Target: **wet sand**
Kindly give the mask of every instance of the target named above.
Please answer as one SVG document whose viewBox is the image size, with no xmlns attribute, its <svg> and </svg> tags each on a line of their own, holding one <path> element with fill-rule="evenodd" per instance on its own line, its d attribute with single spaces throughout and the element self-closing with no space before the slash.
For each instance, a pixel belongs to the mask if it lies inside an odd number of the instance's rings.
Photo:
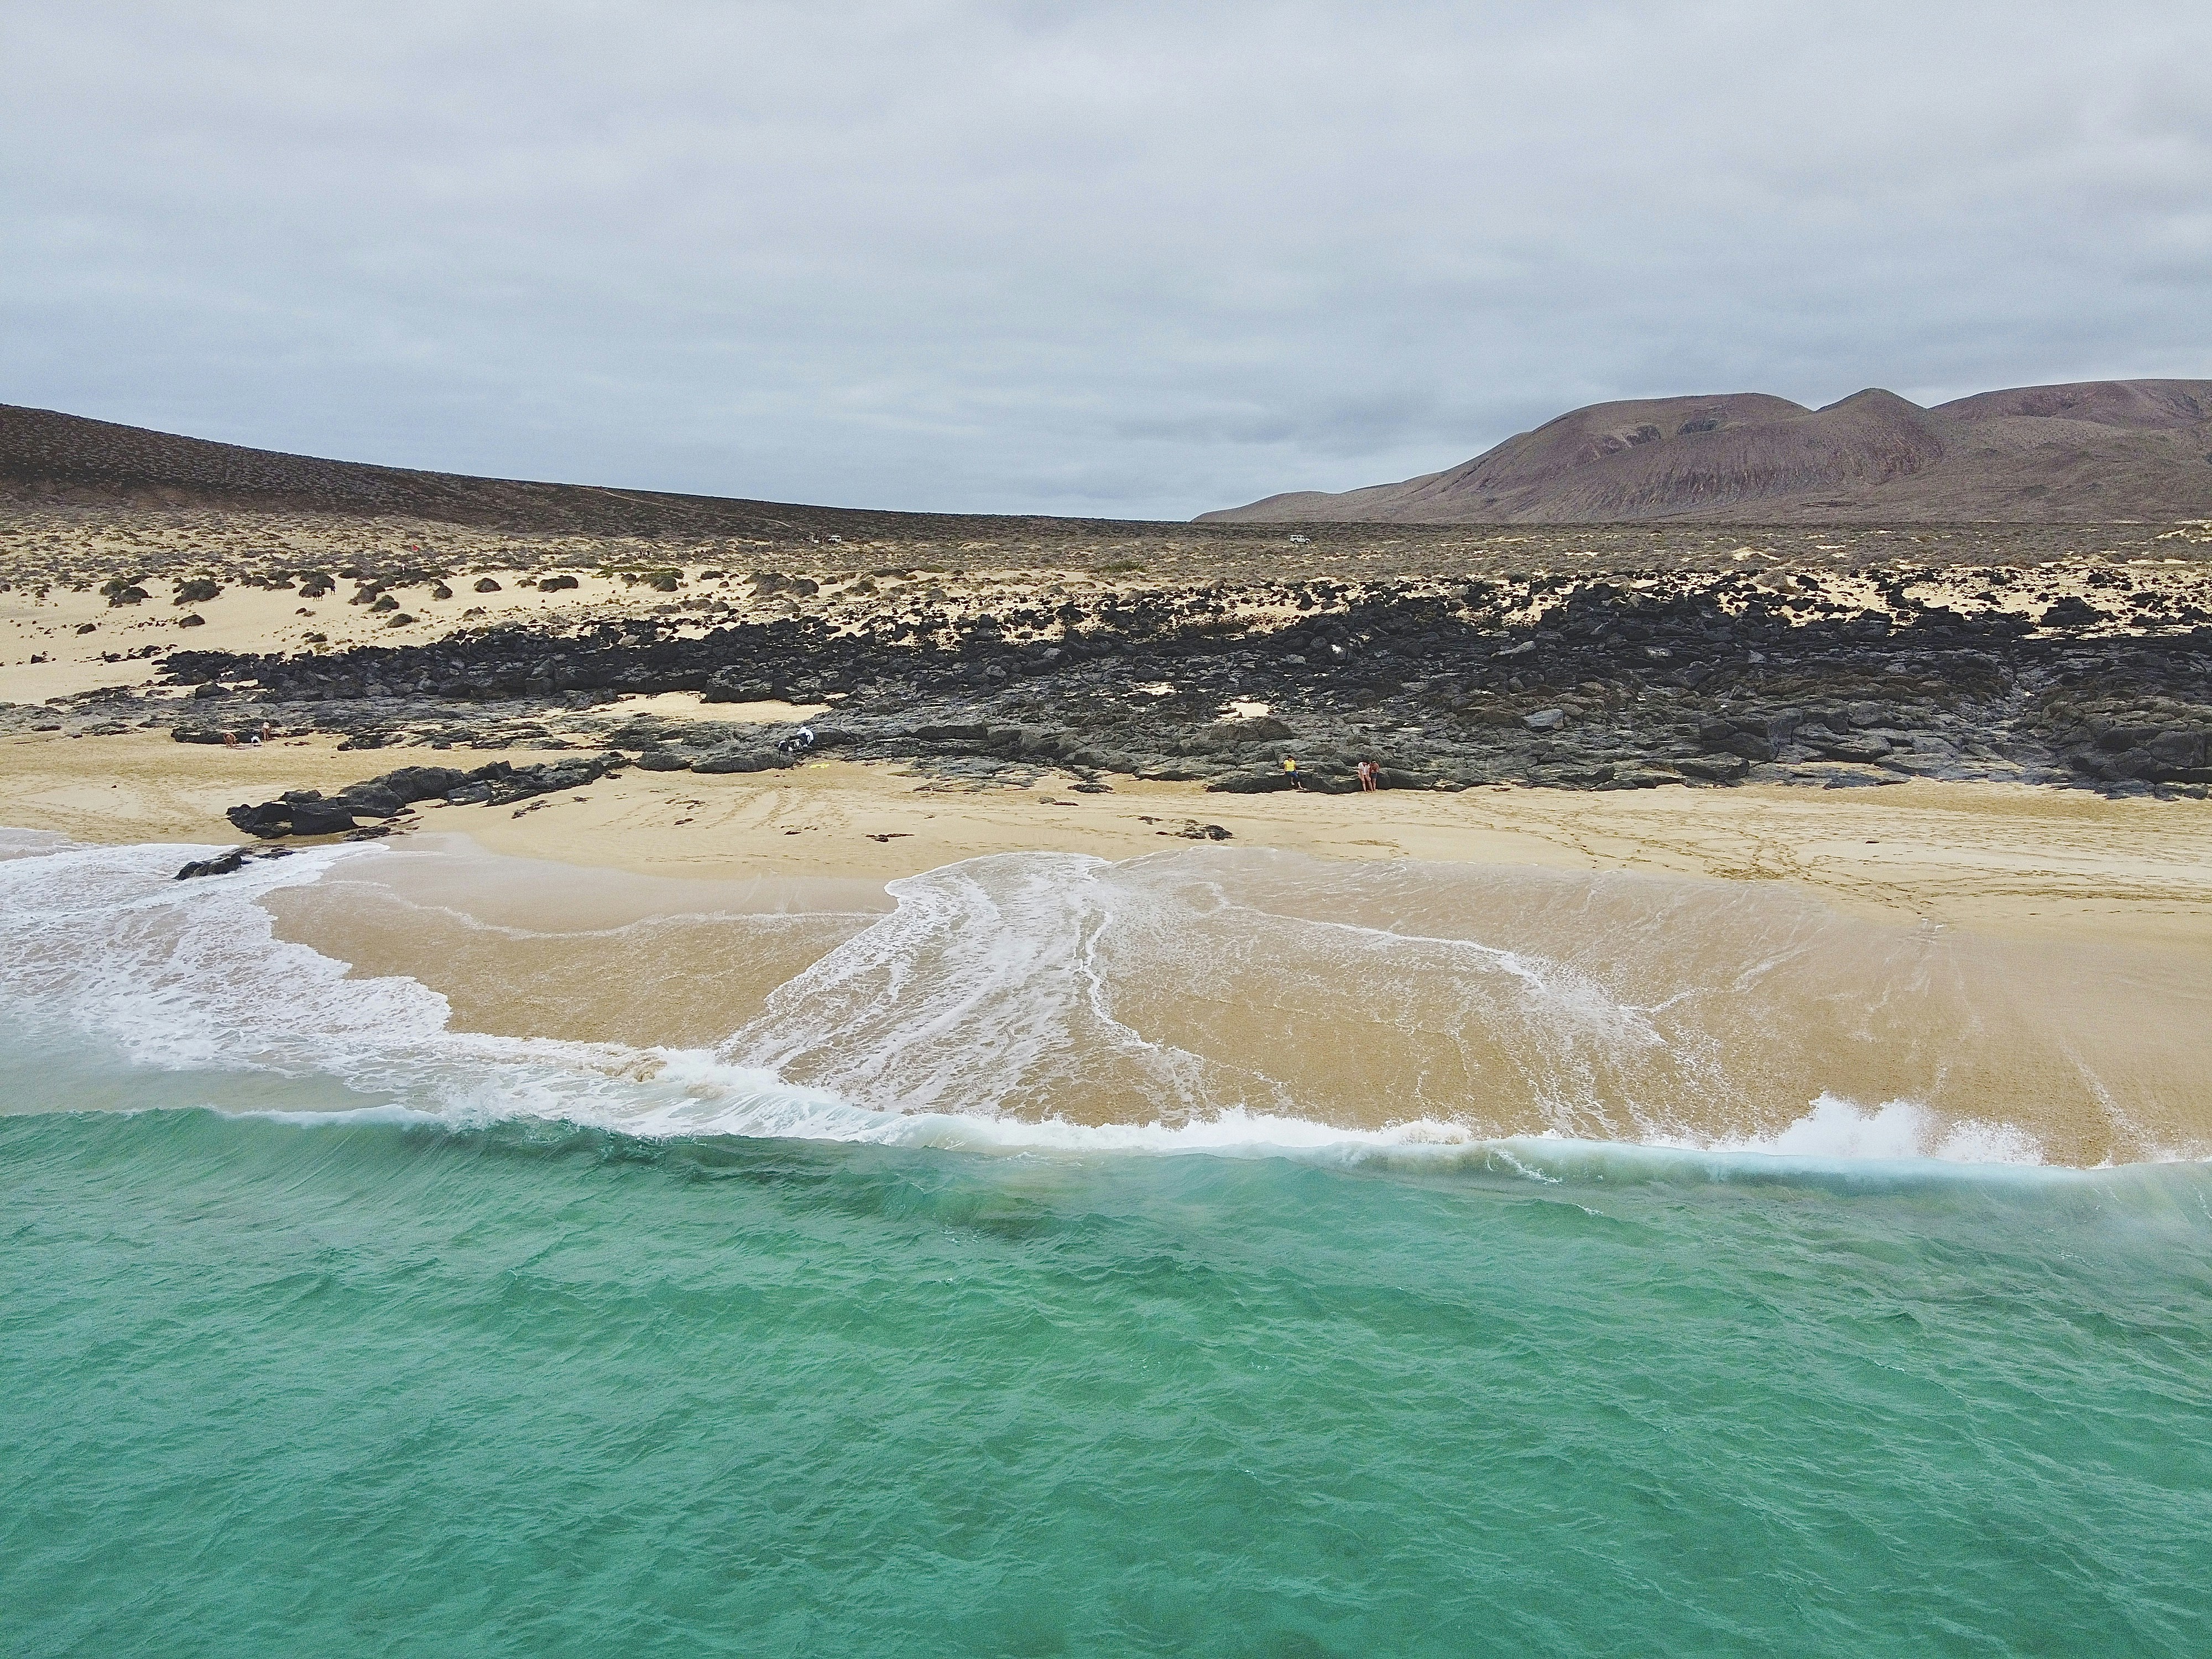
<svg viewBox="0 0 2212 1659">
<path fill-rule="evenodd" d="M 955 1080 L 991 1094 L 972 1108 L 1110 1121 L 1245 1109 L 1366 1126 L 1430 1117 L 1483 1130 L 1747 1140 L 1775 1136 L 1829 1094 L 1871 1111 L 1894 1098 L 1929 1109 L 1929 1145 L 2030 1145 L 2051 1161 L 2097 1163 L 2211 1147 L 2212 807 L 1951 782 L 1845 791 L 1749 788 L 1578 793 L 1516 788 L 1332 796 L 1209 794 L 1189 784 L 1124 782 L 1097 794 L 1052 777 L 1031 789 L 957 787 L 893 766 L 820 763 L 772 775 L 628 774 L 525 807 L 432 806 L 322 883 L 270 897 L 280 934 L 349 963 L 357 975 L 410 975 L 449 998 L 455 1029 L 651 1047 L 730 1045 L 729 1058 L 884 1103 Z M 234 842 L 221 808 L 289 787 L 336 787 L 422 751 L 344 752 L 316 738 L 240 750 L 135 734 L 0 741 L 0 821 L 95 842 Z M 836 952 L 890 915 L 886 882 L 918 878 L 936 894 L 1030 866 L 962 861 L 1040 852 L 1097 858 L 975 898 L 857 967 Z M 1551 964 L 1601 995 L 1549 1002 L 1492 959 L 1500 950 Z M 1073 981 L 1092 970 L 1115 1016 L 1104 1027 Z M 1115 920 L 1106 957 L 1080 911 Z M 1231 838 L 1194 842 L 1182 832 L 1209 823 Z"/>
<path fill-rule="evenodd" d="M 355 975 L 408 975 L 447 997 L 454 1030 L 703 1051 L 882 1110 L 933 1109 L 1089 1123 L 1197 1122 L 1234 1111 L 1367 1130 L 1424 1121 L 1445 1131 L 1774 1146 L 1785 1152 L 1809 1115 L 1838 1116 L 1850 1135 L 1890 1115 L 1883 1141 L 1939 1156 L 2090 1164 L 2212 1152 L 2212 1106 L 2200 1084 L 2212 1057 L 2212 986 L 2197 954 L 2171 947 L 1999 939 L 1929 925 L 1907 930 L 1844 915 L 1786 884 L 1187 848 L 1115 864 L 1022 852 L 981 858 L 898 882 L 897 902 L 866 884 L 823 879 L 678 880 L 495 855 L 459 837 L 428 836 L 345 860 L 325 879 L 268 896 L 278 936 L 350 963 Z"/>
</svg>

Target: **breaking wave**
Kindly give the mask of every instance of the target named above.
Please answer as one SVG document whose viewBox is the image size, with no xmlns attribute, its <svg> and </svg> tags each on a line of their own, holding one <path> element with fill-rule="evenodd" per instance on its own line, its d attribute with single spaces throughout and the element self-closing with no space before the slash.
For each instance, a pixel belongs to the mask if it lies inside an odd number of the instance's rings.
<svg viewBox="0 0 2212 1659">
<path fill-rule="evenodd" d="M 1893 963 L 1870 979 L 1839 1040 L 1807 1013 L 1851 998 L 1813 971 L 1825 951 L 1856 939 L 1808 902 L 1733 914 L 1669 885 L 1547 877 L 1515 896 L 1503 877 L 1471 893 L 1399 866 L 1333 868 L 1273 854 L 1172 854 L 1125 865 L 1050 853 L 980 858 L 890 884 L 896 908 L 779 984 L 714 1046 L 643 1045 L 458 1030 L 447 996 L 415 975 L 351 974 L 345 961 L 279 937 L 264 900 L 347 872 L 372 876 L 396 854 L 379 847 L 315 848 L 212 880 L 173 880 L 191 847 L 85 847 L 15 836 L 0 856 L 0 1005 L 34 1049 L 90 1044 L 129 1070 L 109 1104 L 178 1104 L 174 1079 L 242 1073 L 298 1090 L 302 1105 L 256 1093 L 247 1107 L 305 1123 L 363 1114 L 465 1127 L 515 1116 L 565 1121 L 642 1137 L 780 1137 L 1032 1152 L 1283 1153 L 1327 1159 L 1479 1159 L 1555 1172 L 1638 1155 L 1669 1163 L 2031 1165 L 2064 1160 L 2016 1116 L 1821 1084 L 1821 1046 L 1866 1047 L 1860 1025 L 1890 998 L 1962 1026 L 1954 972 L 1916 951 L 1909 995 Z M 17 1109 L 70 1109 L 67 1068 L 16 1087 Z M 1486 927 L 1500 903 L 1518 923 Z"/>
</svg>

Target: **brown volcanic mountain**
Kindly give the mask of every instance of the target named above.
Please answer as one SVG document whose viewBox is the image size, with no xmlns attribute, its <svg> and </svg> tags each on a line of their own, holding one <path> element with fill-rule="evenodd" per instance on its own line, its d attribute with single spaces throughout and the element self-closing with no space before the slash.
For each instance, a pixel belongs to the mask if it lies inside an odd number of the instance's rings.
<svg viewBox="0 0 2212 1659">
<path fill-rule="evenodd" d="M 939 537 L 998 532 L 1034 520 L 971 515 L 881 512 L 564 484 L 490 479 L 310 458 L 180 436 L 48 410 L 0 404 L 0 505 L 195 507 L 419 519 L 514 532 L 612 536 L 747 536 Z M 1070 529 L 1100 521 L 1055 520 Z"/>
<path fill-rule="evenodd" d="M 2212 516 L 2212 380 L 2132 380 L 1993 391 L 1925 410 L 1883 390 L 1868 390 L 1817 410 L 1761 393 L 1605 403 L 1568 413 L 1445 472 L 1337 494 L 1294 491 L 1200 517 L 1203 522 L 1591 523 L 1635 520 L 1897 523 L 2088 522 Z"/>
</svg>

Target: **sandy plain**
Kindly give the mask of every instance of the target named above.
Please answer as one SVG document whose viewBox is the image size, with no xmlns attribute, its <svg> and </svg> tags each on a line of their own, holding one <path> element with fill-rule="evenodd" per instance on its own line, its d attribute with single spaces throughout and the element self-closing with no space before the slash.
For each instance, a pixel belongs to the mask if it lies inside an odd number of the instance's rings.
<svg viewBox="0 0 2212 1659">
<path fill-rule="evenodd" d="M 1962 611 L 2030 611 L 2114 577 L 2172 605 L 2212 601 L 2212 524 L 1890 530 L 1583 526 L 1558 532 L 1317 526 L 1311 538 L 1156 526 L 1146 538 L 1032 537 L 1038 545 L 910 542 L 675 544 L 648 539 L 495 535 L 452 526 L 298 514 L 18 508 L 0 514 L 0 701 L 27 703 L 155 680 L 154 647 L 337 654 L 360 646 L 425 644 L 469 628 L 519 624 L 558 631 L 632 617 L 653 617 L 674 635 L 795 614 L 801 601 L 754 578 L 766 566 L 811 584 L 805 608 L 830 617 L 920 597 L 952 614 L 1030 599 L 1184 583 L 1219 584 L 1328 575 L 1352 581 L 1528 572 L 1640 576 L 1675 569 L 1765 571 L 1778 586 L 1812 584 L 1841 601 L 1869 603 L 1899 562 L 1923 561 L 1906 586 L 1921 599 Z M 298 572 L 368 569 L 398 608 L 380 611 L 348 602 L 362 582 L 345 575 L 323 597 L 304 599 L 292 582 Z M 148 594 L 137 605 L 111 605 L 101 584 L 119 575 Z M 180 602 L 180 586 L 198 576 L 219 586 L 213 599 Z M 540 589 L 548 574 L 570 579 L 573 586 Z"/>
</svg>

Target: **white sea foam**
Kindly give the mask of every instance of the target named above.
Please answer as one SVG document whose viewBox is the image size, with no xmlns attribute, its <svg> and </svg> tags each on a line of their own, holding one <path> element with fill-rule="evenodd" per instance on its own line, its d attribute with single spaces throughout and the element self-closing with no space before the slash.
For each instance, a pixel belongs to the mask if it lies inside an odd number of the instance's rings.
<svg viewBox="0 0 2212 1659">
<path fill-rule="evenodd" d="M 888 884 L 897 908 L 775 991 L 762 1013 L 718 1048 L 721 1057 L 786 1074 L 801 1066 L 811 1082 L 842 1097 L 886 1110 L 927 1113 L 951 1105 L 962 1117 L 996 1117 L 1012 1108 L 1048 1103 L 1055 1092 L 1098 1083 L 1108 1067 L 1124 1073 L 1163 1110 L 1201 1112 L 1220 1102 L 1206 1060 L 1184 1048 L 1146 1039 L 1115 1014 L 1103 957 L 1122 896 L 1113 889 L 1107 861 L 1075 855 L 1048 854 L 976 860 Z"/>
<path fill-rule="evenodd" d="M 437 1115 L 402 1106 L 385 1105 L 322 1110 L 289 1110 L 278 1109 L 234 1109 L 216 1108 L 219 1115 L 283 1123 L 303 1127 L 331 1127 L 359 1125 L 370 1125 L 441 1128 L 449 1127 L 447 1120 Z"/>
<path fill-rule="evenodd" d="M 1662 1036 L 1646 1012 L 1569 963 L 1470 940 L 1279 911 L 1231 899 L 1196 866 L 1153 859 L 1123 866 L 1069 854 L 1015 854 L 978 858 L 890 884 L 897 907 L 776 990 L 762 1012 L 718 1048 L 723 1058 L 769 1067 L 873 1108 L 908 1112 L 952 1106 L 963 1115 L 1053 1116 L 1078 1097 L 1176 1121 L 1237 1112 L 1250 1121 L 1302 1116 L 1299 1068 L 1321 1057 L 1345 1073 L 1345 1057 L 1382 1032 L 1431 1044 L 1446 1063 L 1404 1065 L 1393 1098 L 1410 1116 L 1454 1119 L 1472 1108 L 1528 1100 L 1559 1131 L 1605 1123 L 1638 1072 L 1702 1073 L 1711 1088 L 1724 1079 L 1694 1030 Z M 1231 1001 L 1232 990 L 1266 1008 L 1253 1029 L 1269 1028 L 1267 1040 L 1193 1044 L 1192 1011 Z"/>
<path fill-rule="evenodd" d="M 1741 1151 L 1787 1158 L 1898 1160 L 1929 1158 L 1954 1163 L 2030 1164 L 2043 1162 L 2036 1139 L 2015 1126 L 1970 1121 L 1943 1125 L 1917 1103 L 1902 1100 L 1887 1101 L 1869 1111 L 1849 1101 L 1823 1094 L 1806 1115 L 1775 1133 L 1750 1138 L 1740 1144 Z"/>
<path fill-rule="evenodd" d="M 1538 1174 L 1629 1148 L 1571 1134 L 1485 1135 L 1455 1115 L 1430 1114 L 1380 1128 L 1340 1127 L 1302 1115 L 1285 1091 L 1256 1089 L 1216 1060 L 1151 1041 L 1118 1017 L 1103 960 L 1127 893 L 1101 861 L 1045 854 L 977 861 L 892 884 L 899 908 L 776 991 L 764 1012 L 715 1050 L 651 1048 L 454 1032 L 444 997 L 410 978 L 349 976 L 345 963 L 276 938 L 263 895 L 319 879 L 338 861 L 382 857 L 375 847 L 317 849 L 216 879 L 174 882 L 173 870 L 201 848 L 26 846 L 0 865 L 0 1006 L 23 1020 L 62 1018 L 118 1045 L 139 1065 L 171 1070 L 248 1069 L 332 1079 L 380 1103 L 352 1112 L 262 1114 L 299 1122 L 384 1121 L 466 1125 L 520 1116 L 567 1121 L 646 1137 L 748 1135 L 1040 1153 L 1279 1154 L 1337 1159 L 1486 1156 Z M 1729 1141 L 1656 1133 L 1639 1137 L 1653 1155 L 1821 1164 L 1917 1160 L 1971 1165 L 2038 1164 L 2034 1139 L 2007 1124 L 1947 1121 L 1910 1100 L 1867 1108 L 1825 1095 L 1785 1128 Z M 1656 1040 L 1638 1011 L 1618 1006 L 1589 978 L 1504 952 L 1361 928 L 1360 949 L 1407 943 L 1424 962 L 1440 953 L 1499 974 L 1534 997 L 1560 988 L 1570 1025 L 1615 1031 L 1638 1045 Z M 1152 1121 L 1081 1124 L 1051 1109 L 1054 1090 L 1078 1091 L 1105 1055 L 1157 1091 Z M 1176 925 L 1164 912 L 1141 923 L 1153 930 Z"/>
</svg>

